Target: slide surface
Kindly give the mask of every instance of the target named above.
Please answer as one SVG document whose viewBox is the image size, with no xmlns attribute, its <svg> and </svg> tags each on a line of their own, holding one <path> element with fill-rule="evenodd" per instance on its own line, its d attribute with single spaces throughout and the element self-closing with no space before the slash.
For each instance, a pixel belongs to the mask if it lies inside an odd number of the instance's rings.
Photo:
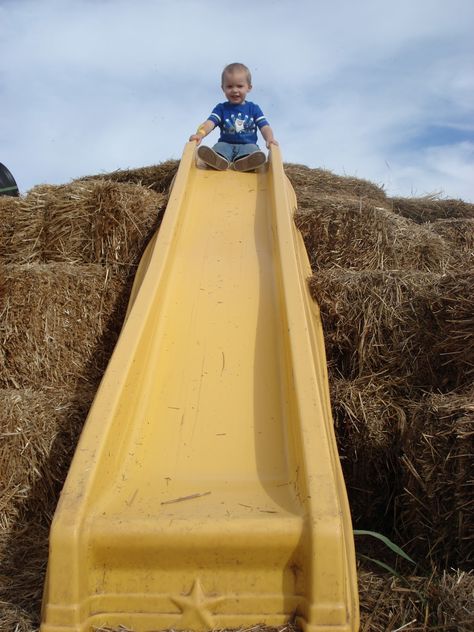
<svg viewBox="0 0 474 632">
<path fill-rule="evenodd" d="M 246 626 L 254 624 L 280 625 L 290 620 L 313 632 L 358 630 L 357 584 L 350 516 L 332 425 L 322 329 L 317 308 L 309 296 L 306 283 L 310 270 L 302 240 L 292 221 L 296 197 L 284 173 L 279 147 L 272 147 L 268 168 L 258 173 L 217 172 L 195 163 L 195 143 L 186 145 L 161 228 L 146 250 L 137 273 L 124 326 L 84 428 L 51 527 L 49 564 L 44 593 L 42 632 L 84 632 L 103 626 L 125 626 L 137 632 L 148 632 L 166 628 L 200 630 Z"/>
</svg>

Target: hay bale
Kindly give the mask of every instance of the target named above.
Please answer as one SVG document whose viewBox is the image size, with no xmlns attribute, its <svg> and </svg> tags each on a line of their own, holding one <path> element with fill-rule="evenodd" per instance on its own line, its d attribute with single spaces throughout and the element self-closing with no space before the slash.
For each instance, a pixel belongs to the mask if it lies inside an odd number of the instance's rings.
<svg viewBox="0 0 474 632">
<path fill-rule="evenodd" d="M 351 450 L 352 457 L 357 462 L 359 452 L 364 452 L 360 455 L 363 459 L 369 456 L 367 450 L 374 449 L 393 449 L 394 439 L 404 433 L 406 426 L 406 404 L 400 392 L 401 384 L 387 377 L 383 379 L 375 375 L 350 381 L 332 376 L 330 384 L 331 398 L 335 427 L 339 434 L 346 439 L 346 445 L 341 447 L 344 451 Z"/>
<path fill-rule="evenodd" d="M 41 237 L 43 228 L 43 209 L 37 206 L 35 201 L 28 196 L 19 198 L 0 196 L 0 261 L 6 263 L 15 263 L 22 264 L 38 262 L 42 261 Z"/>
<path fill-rule="evenodd" d="M 359 270 L 363 269 L 375 270 L 402 269 L 441 272 L 445 270 L 451 258 L 451 251 L 441 236 L 429 230 L 372 203 L 361 203 L 348 199 L 313 199 L 312 211 L 298 212 L 295 216 L 295 221 L 304 238 L 313 271 L 334 267 Z"/>
<path fill-rule="evenodd" d="M 474 561 L 474 482 L 472 474 L 472 465 L 474 454 L 474 390 L 472 386 L 467 391 L 447 394 L 428 394 L 418 402 L 412 402 L 411 422 L 404 441 L 404 453 L 402 459 L 404 470 L 404 490 L 399 503 L 399 514 L 401 526 L 412 548 L 438 565 L 472 568 Z"/>
<path fill-rule="evenodd" d="M 442 567 L 448 565 L 469 568 L 473 564 L 474 542 L 471 536 L 474 532 L 474 482 L 471 473 L 474 450 L 474 389 L 444 395 L 435 393 L 406 397 L 401 386 L 375 376 L 350 382 L 339 379 L 331 379 L 331 399 L 337 440 L 355 527 L 375 530 L 404 541 L 414 557 Z"/>
<path fill-rule="evenodd" d="M 331 269 L 314 274 L 309 281 L 310 291 L 320 305 L 325 336 L 327 356 L 331 366 L 342 377 L 349 380 L 372 375 L 389 376 L 397 380 L 404 380 L 407 392 L 411 388 L 439 389 L 447 391 L 469 384 L 474 364 L 474 338 L 472 334 L 474 307 L 474 296 L 472 292 L 474 273 L 440 275 L 420 272 L 360 272 Z"/>
<path fill-rule="evenodd" d="M 0 253 L 5 252 L 9 248 L 14 230 L 14 220 L 19 210 L 21 198 L 6 196 L 0 196 Z"/>
<path fill-rule="evenodd" d="M 78 390 L 35 389 L 0 389 L 0 515 L 1 541 L 5 534 L 25 512 L 25 506 L 39 517 L 42 515 L 51 516 L 60 490 L 64 481 L 80 430 L 96 389 L 87 386 Z"/>
<path fill-rule="evenodd" d="M 55 186 L 43 185 L 33 188 L 26 197 L 20 199 L 16 205 L 11 203 L 0 207 L 0 217 L 6 227 L 1 258 L 4 263 L 66 262 L 73 263 L 101 263 L 109 265 L 131 265 L 137 263 L 151 234 L 157 229 L 165 203 L 165 196 L 138 185 L 96 180 L 92 182 L 74 182 L 70 184 Z"/>
<path fill-rule="evenodd" d="M 169 160 L 162 163 L 151 166 L 127 170 L 125 169 L 98 175 L 86 176 L 77 181 L 87 182 L 96 180 L 98 179 L 126 183 L 134 183 L 153 190 L 160 193 L 166 193 L 179 167 L 179 160 Z"/>
<path fill-rule="evenodd" d="M 394 500 L 402 490 L 402 480 L 399 474 L 402 439 L 407 424 L 406 411 L 409 403 L 403 396 L 401 385 L 390 379 L 373 376 L 350 381 L 332 376 L 330 383 L 331 402 L 339 453 L 346 483 L 354 526 L 358 528 L 368 528 L 385 533 L 391 533 L 393 529 L 392 521 Z"/>
<path fill-rule="evenodd" d="M 7 601 L 3 601 L 0 611 L 0 629 L 2 630 L 16 632 L 38 632 L 39 626 L 38 616 L 33 618 L 28 612 L 21 608 L 14 605 L 10 606 Z"/>
<path fill-rule="evenodd" d="M 391 632 L 404 629 L 414 631 L 442 630 L 446 632 L 470 632 L 474 619 L 473 596 L 474 586 L 474 575 L 455 571 L 427 577 L 419 576 L 409 576 L 397 578 L 387 574 L 360 569 L 358 574 L 361 620 L 360 632 Z"/>
<path fill-rule="evenodd" d="M 458 199 L 441 199 L 436 196 L 430 195 L 429 196 L 406 198 L 400 197 L 393 197 L 388 199 L 393 211 L 418 223 L 431 222 L 441 219 L 469 218 L 474 220 L 474 204 L 465 202 Z"/>
<path fill-rule="evenodd" d="M 311 204 L 312 197 L 324 197 L 331 198 L 335 195 L 339 197 L 343 196 L 358 199 L 356 200 L 364 199 L 382 202 L 386 201 L 386 195 L 382 188 L 366 180 L 352 177 L 335 175 L 330 171 L 322 169 L 312 169 L 305 166 L 297 164 L 285 163 L 285 173 L 289 178 L 296 192 L 300 208 L 305 208 L 305 203 Z"/>
<path fill-rule="evenodd" d="M 21 629 L 27 631 L 37 629 L 41 598 L 48 552 L 48 538 L 50 522 L 84 421 L 95 391 L 88 387 L 77 390 L 59 389 L 0 389 L 0 601 L 2 605 L 0 617 L 0 630 Z"/>
<path fill-rule="evenodd" d="M 0 286 L 0 387 L 35 388 L 83 383 L 96 384 L 103 373 L 121 327 L 130 289 L 131 280 L 127 271 L 111 270 L 97 264 L 77 265 L 60 263 L 20 266 L 4 266 L 1 271 Z"/>
<path fill-rule="evenodd" d="M 74 182 L 68 185 L 50 187 L 42 186 L 32 190 L 29 196 L 39 198 L 44 203 L 44 223 L 42 239 L 43 260 L 47 262 L 51 261 L 131 265 L 137 263 L 150 236 L 157 229 L 160 214 L 164 206 L 164 196 L 144 187 L 136 185 L 97 180 L 92 182 Z"/>
<path fill-rule="evenodd" d="M 460 201 L 389 199 L 372 183 L 298 165 L 285 166 L 296 190 L 300 211 L 298 215 L 317 273 L 310 281 L 311 290 L 321 305 L 331 377 L 331 394 L 337 436 L 355 523 L 409 542 L 410 550 L 422 562 L 429 552 L 433 565 L 472 559 L 468 529 L 472 527 L 471 477 L 468 458 L 472 451 L 472 410 L 467 403 L 473 363 L 473 275 L 467 270 L 472 242 L 473 206 Z M 130 276 L 166 199 L 152 192 L 166 192 L 179 164 L 169 161 L 159 166 L 88 177 L 60 187 L 38 186 L 23 198 L 0 200 L 0 257 L 4 262 L 30 265 L 8 265 L 0 270 L 0 400 L 0 486 L 0 567 L 0 629 L 30 632 L 37 629 L 51 515 L 93 393 L 107 363 L 121 325 L 129 291 Z M 363 570 L 359 573 L 363 631 L 393 630 L 416 619 L 415 629 L 468 630 L 472 621 L 472 577 L 462 573 L 410 579 L 410 586 Z M 457 394 L 420 395 L 421 389 L 446 391 L 463 387 Z M 461 273 L 440 274 L 456 264 Z M 263 625 L 251 628 L 263 632 Z"/>
<path fill-rule="evenodd" d="M 429 224 L 429 228 L 435 233 L 441 236 L 450 247 L 452 252 L 452 256 L 456 261 L 458 266 L 468 267 L 472 267 L 474 263 L 474 219 L 442 219 Z"/>
<path fill-rule="evenodd" d="M 431 295 L 429 296 L 430 308 L 436 320 L 438 336 L 431 353 L 441 361 L 441 373 L 452 378 L 457 374 L 457 379 L 446 379 L 446 383 L 451 383 L 453 388 L 471 384 L 474 373 L 474 272 L 469 272 L 441 276 L 431 289 Z"/>
</svg>

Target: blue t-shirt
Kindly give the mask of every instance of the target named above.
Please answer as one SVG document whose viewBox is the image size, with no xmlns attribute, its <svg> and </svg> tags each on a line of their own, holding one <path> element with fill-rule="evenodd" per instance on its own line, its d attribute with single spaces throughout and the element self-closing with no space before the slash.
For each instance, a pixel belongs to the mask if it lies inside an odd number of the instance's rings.
<svg viewBox="0 0 474 632">
<path fill-rule="evenodd" d="M 229 102 L 219 103 L 213 110 L 208 119 L 214 123 L 220 128 L 221 132 L 219 142 L 224 142 L 238 144 L 257 144 L 257 127 L 260 129 L 264 126 L 269 124 L 258 104 L 246 101 L 241 104 L 233 104 Z"/>
</svg>

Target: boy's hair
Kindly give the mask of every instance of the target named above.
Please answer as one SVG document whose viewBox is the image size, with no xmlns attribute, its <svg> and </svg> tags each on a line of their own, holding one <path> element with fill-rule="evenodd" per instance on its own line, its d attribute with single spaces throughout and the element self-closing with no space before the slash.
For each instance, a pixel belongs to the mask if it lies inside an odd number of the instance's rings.
<svg viewBox="0 0 474 632">
<path fill-rule="evenodd" d="M 245 72 L 246 76 L 249 86 L 251 86 L 251 81 L 252 81 L 250 69 L 245 65 L 241 63 L 231 63 L 226 66 L 223 71 L 221 77 L 221 85 L 224 85 L 225 76 L 231 74 L 235 72 Z"/>
</svg>

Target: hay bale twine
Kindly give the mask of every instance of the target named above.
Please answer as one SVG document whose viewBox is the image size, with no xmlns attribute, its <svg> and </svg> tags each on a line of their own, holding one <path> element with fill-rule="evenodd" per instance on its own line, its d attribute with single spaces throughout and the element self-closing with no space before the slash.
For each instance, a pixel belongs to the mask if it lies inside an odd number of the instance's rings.
<svg viewBox="0 0 474 632">
<path fill-rule="evenodd" d="M 41 388 L 45 386 L 59 386 L 80 383 L 97 384 L 105 368 L 121 327 L 127 303 L 131 280 L 128 273 L 120 270 L 113 271 L 99 264 L 77 265 L 59 263 L 19 266 L 4 266 L 0 273 L 0 312 L 2 316 L 0 323 L 0 388 Z"/>
</svg>

